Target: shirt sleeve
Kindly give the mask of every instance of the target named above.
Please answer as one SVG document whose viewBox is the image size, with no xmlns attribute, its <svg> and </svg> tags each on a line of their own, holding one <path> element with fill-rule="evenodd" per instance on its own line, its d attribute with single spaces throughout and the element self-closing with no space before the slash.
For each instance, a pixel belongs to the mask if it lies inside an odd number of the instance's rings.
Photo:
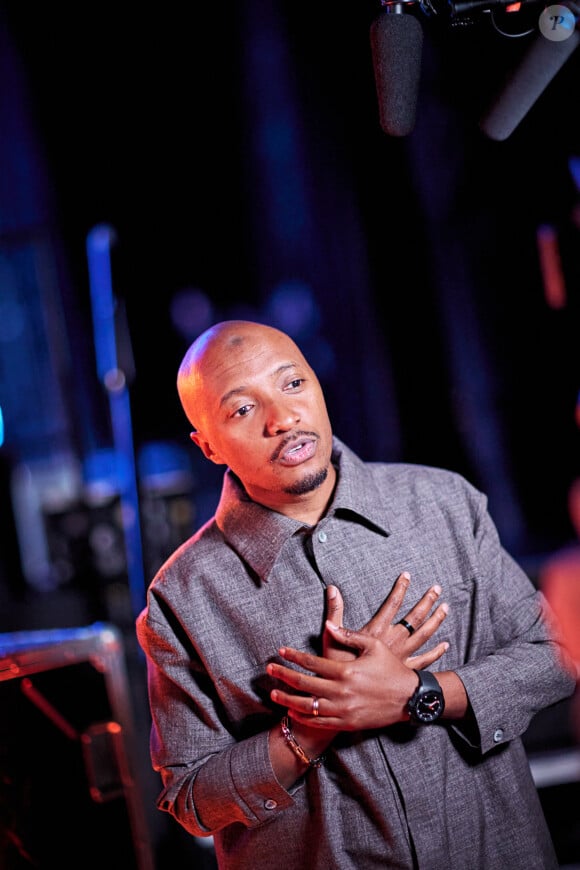
<svg viewBox="0 0 580 870">
<path fill-rule="evenodd" d="M 477 557 L 476 562 L 480 569 L 474 580 L 474 592 L 472 606 L 473 638 L 492 638 L 493 648 L 472 650 L 465 663 L 455 670 L 464 684 L 479 737 L 479 749 L 483 753 L 524 733 L 536 713 L 572 694 L 575 684 L 570 672 L 570 662 L 550 614 L 544 596 L 537 590 L 523 570 L 501 545 L 496 528 L 487 510 L 487 499 L 479 493 L 479 503 L 474 529 Z M 473 743 L 473 730 L 462 734 L 467 742 Z"/>
<path fill-rule="evenodd" d="M 152 719 L 150 745 L 153 768 L 161 775 L 163 787 L 157 801 L 158 808 L 171 814 L 192 835 L 204 837 L 236 821 L 248 827 L 258 826 L 294 803 L 292 795 L 277 782 L 270 760 L 268 748 L 268 729 L 244 739 L 235 739 L 221 723 L 219 708 L 209 679 L 200 662 L 193 662 L 190 652 L 183 647 L 154 596 L 149 593 L 148 609 L 137 618 L 137 637 L 147 657 L 148 692 Z"/>
</svg>

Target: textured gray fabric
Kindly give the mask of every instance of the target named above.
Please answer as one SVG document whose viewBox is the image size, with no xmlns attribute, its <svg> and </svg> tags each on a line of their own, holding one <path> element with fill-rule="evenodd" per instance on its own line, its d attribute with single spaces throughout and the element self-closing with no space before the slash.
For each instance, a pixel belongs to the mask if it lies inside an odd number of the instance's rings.
<svg viewBox="0 0 580 870">
<path fill-rule="evenodd" d="M 151 739 L 152 760 L 164 783 L 157 803 L 195 836 L 212 835 L 220 866 L 223 870 L 420 868 L 424 870 L 544 870 L 558 866 L 520 738 L 536 711 L 573 693 L 574 681 L 559 666 L 559 651 L 542 618 L 543 599 L 500 543 L 483 495 L 456 473 L 420 466 L 363 462 L 336 438 L 333 458 L 340 472 L 332 508 L 314 529 L 250 502 L 232 473 L 227 472 L 217 515 L 166 562 L 149 587 L 147 608 L 137 620 L 138 639 L 147 656 L 153 723 Z M 336 584 L 345 599 L 344 625 L 359 629 L 375 614 L 401 571 L 411 573 L 411 585 L 398 619 L 436 582 L 451 610 L 434 639 L 450 641 L 450 648 L 432 670 L 455 670 L 465 684 L 476 724 L 464 729 L 447 721 L 423 728 L 402 724 L 378 732 L 341 734 L 329 749 L 324 767 L 310 771 L 289 793 L 277 782 L 269 761 L 266 730 L 284 714 L 268 697 L 274 681 L 265 672 L 281 644 L 319 652 L 326 584 Z"/>
</svg>

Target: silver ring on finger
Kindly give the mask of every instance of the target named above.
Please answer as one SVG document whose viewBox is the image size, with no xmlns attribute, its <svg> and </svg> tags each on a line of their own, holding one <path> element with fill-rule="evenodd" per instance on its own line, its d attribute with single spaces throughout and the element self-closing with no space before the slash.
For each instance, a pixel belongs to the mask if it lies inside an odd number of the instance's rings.
<svg viewBox="0 0 580 870">
<path fill-rule="evenodd" d="M 319 700 L 317 697 L 313 697 L 312 702 L 312 714 L 314 717 L 318 717 L 319 713 Z"/>
</svg>

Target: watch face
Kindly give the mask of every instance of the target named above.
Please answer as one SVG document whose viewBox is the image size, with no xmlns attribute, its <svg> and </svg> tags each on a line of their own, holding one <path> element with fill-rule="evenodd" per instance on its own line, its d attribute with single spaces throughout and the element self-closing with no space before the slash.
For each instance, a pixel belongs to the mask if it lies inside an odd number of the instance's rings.
<svg viewBox="0 0 580 870">
<path fill-rule="evenodd" d="M 444 697 L 440 686 L 434 674 L 427 670 L 414 670 L 419 678 L 419 684 L 408 703 L 408 711 L 413 720 L 421 724 L 428 724 L 436 721 L 442 714 L 445 706 Z"/>
<path fill-rule="evenodd" d="M 444 704 L 440 693 L 435 691 L 427 690 L 418 698 L 414 707 L 411 711 L 411 715 L 418 721 L 422 723 L 430 723 L 438 719 L 443 711 Z"/>
</svg>

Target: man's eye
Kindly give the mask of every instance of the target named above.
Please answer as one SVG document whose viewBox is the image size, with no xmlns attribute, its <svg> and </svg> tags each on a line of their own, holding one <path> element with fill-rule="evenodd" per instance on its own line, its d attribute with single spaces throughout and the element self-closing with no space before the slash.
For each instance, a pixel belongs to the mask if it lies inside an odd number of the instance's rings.
<svg viewBox="0 0 580 870">
<path fill-rule="evenodd" d="M 245 417 L 249 412 L 250 411 L 252 406 L 248 404 L 243 406 L 236 411 L 233 416 Z"/>
<path fill-rule="evenodd" d="M 294 378 L 287 386 L 293 389 L 300 387 L 304 381 L 304 379 L 302 378 Z"/>
</svg>

